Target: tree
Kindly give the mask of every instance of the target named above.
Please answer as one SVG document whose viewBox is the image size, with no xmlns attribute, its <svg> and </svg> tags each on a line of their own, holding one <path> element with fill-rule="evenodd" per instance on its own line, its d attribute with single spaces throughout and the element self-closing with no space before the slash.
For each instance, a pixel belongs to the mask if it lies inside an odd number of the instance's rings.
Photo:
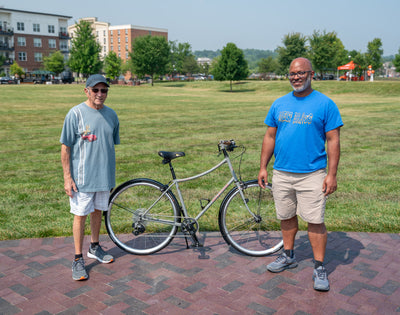
<svg viewBox="0 0 400 315">
<path fill-rule="evenodd" d="M 318 31 L 314 31 L 312 35 L 309 37 L 310 49 L 309 57 L 314 67 L 314 70 L 322 76 L 325 71 L 329 70 L 333 70 L 337 69 L 337 66 L 340 65 L 346 54 L 343 43 L 341 41 L 337 36 L 336 32 L 328 32 L 328 34 L 325 30 L 322 34 Z"/>
<path fill-rule="evenodd" d="M 280 46 L 277 48 L 279 65 L 279 73 L 284 74 L 288 73 L 291 62 L 296 58 L 301 57 L 306 57 L 307 53 L 306 43 L 308 39 L 300 33 L 292 33 L 284 36 L 283 41 L 284 46 Z"/>
<path fill-rule="evenodd" d="M 166 39 L 162 36 L 157 36 L 145 35 L 147 36 L 137 37 L 133 44 L 133 50 L 130 54 L 133 71 L 136 75 L 142 76 L 149 75 L 152 80 L 152 87 L 153 85 L 155 75 L 164 75 L 167 71 L 167 67 L 169 60 L 170 52 L 170 48 Z"/>
<path fill-rule="evenodd" d="M 105 57 L 104 64 L 104 70 L 107 77 L 114 79 L 119 76 L 122 72 L 122 59 L 119 57 L 117 55 L 114 51 L 112 51 Z"/>
<path fill-rule="evenodd" d="M 191 50 L 191 47 L 189 43 L 178 43 L 175 41 L 171 41 L 169 42 L 170 48 L 170 57 L 169 70 L 168 72 L 173 74 L 178 73 L 186 73 L 183 69 L 185 59 L 194 56 Z"/>
<path fill-rule="evenodd" d="M 43 58 L 44 60 L 44 64 L 45 70 L 53 72 L 57 74 L 61 73 L 64 69 L 64 58 L 63 54 L 59 51 L 55 52 L 49 56 Z"/>
<path fill-rule="evenodd" d="M 397 72 L 400 72 L 400 47 L 398 53 L 398 54 L 395 55 L 395 60 L 394 58 L 393 63 L 395 67 Z"/>
<path fill-rule="evenodd" d="M 20 78 L 24 73 L 23 68 L 19 66 L 17 62 L 14 62 L 10 67 L 10 71 L 11 75 L 18 75 Z"/>
<path fill-rule="evenodd" d="M 360 52 L 355 53 L 353 50 L 351 53 L 352 59 L 353 61 L 356 65 L 354 69 L 355 74 L 359 77 L 361 77 L 363 73 L 368 67 L 368 63 L 365 54 Z"/>
<path fill-rule="evenodd" d="M 258 69 L 260 73 L 271 73 L 275 72 L 278 68 L 278 64 L 276 58 L 274 58 L 271 56 L 270 56 L 266 58 L 262 58 L 261 60 L 258 64 Z"/>
<path fill-rule="evenodd" d="M 200 68 L 194 55 L 189 55 L 191 56 L 186 56 L 183 61 L 182 68 L 182 73 L 186 73 L 185 74 L 189 73 L 191 74 L 199 72 L 199 70 Z"/>
<path fill-rule="evenodd" d="M 247 78 L 248 74 L 248 66 L 247 62 L 244 57 L 243 51 L 237 47 L 234 43 L 228 43 L 221 52 L 221 56 L 214 68 L 213 71 L 214 78 L 219 81 L 228 80 L 230 81 L 230 89 L 232 93 L 232 81 L 241 80 Z"/>
<path fill-rule="evenodd" d="M 76 24 L 77 31 L 76 29 L 75 37 L 71 40 L 71 44 L 70 57 L 68 64 L 71 70 L 79 74 L 77 75 L 82 74 L 86 77 L 92 74 L 99 73 L 102 67 L 102 61 L 100 60 L 100 56 L 101 46 L 97 42 L 95 37 L 92 31 L 91 23 L 87 21 L 81 20 L 79 24 Z"/>
<path fill-rule="evenodd" d="M 366 56 L 368 62 L 372 67 L 375 71 L 382 67 L 382 54 L 383 56 L 382 42 L 380 38 L 375 38 L 375 39 L 368 43 L 367 47 L 368 49 L 366 55 Z"/>
</svg>

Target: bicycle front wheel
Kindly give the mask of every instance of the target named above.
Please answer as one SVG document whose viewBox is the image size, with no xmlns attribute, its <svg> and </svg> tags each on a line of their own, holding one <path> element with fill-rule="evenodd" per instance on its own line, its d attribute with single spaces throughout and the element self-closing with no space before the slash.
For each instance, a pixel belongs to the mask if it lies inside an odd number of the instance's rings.
<svg viewBox="0 0 400 315">
<path fill-rule="evenodd" d="M 171 190 L 163 194 L 166 187 L 159 182 L 149 179 L 135 179 L 126 182 L 117 187 L 110 197 L 108 210 L 105 215 L 105 223 L 109 236 L 116 245 L 129 253 L 141 255 L 152 254 L 164 248 L 170 243 L 177 231 L 180 220 L 179 213 L 179 207 L 176 199 Z"/>
<path fill-rule="evenodd" d="M 219 213 L 219 227 L 223 237 L 227 243 L 240 252 L 247 255 L 254 256 L 263 256 L 271 254 L 283 247 L 283 242 L 280 230 L 280 223 L 276 216 L 274 204 L 270 185 L 266 189 L 260 188 L 256 179 L 243 183 L 241 190 L 236 187 L 231 190 L 222 202 Z M 240 191 L 243 192 L 244 200 L 240 192 Z M 249 209 L 246 208 L 246 203 Z"/>
</svg>

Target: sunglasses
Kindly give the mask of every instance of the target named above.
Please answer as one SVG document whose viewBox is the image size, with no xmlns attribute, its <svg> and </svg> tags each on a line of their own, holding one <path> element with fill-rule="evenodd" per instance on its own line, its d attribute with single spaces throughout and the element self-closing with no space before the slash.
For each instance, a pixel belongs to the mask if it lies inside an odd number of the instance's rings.
<svg viewBox="0 0 400 315">
<path fill-rule="evenodd" d="M 99 91 L 103 94 L 107 94 L 108 93 L 108 89 L 102 89 L 96 88 L 92 88 L 91 91 L 93 91 L 96 95 Z"/>
</svg>

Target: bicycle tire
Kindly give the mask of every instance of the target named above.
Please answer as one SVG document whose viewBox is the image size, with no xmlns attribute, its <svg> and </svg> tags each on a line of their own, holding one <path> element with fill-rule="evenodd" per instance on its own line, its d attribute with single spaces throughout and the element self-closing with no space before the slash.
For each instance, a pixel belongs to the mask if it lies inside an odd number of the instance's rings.
<svg viewBox="0 0 400 315">
<path fill-rule="evenodd" d="M 105 214 L 105 223 L 107 231 L 110 237 L 115 244 L 122 249 L 130 253 L 140 255 L 146 255 L 154 253 L 166 247 L 173 239 L 178 229 L 177 224 L 172 224 L 180 221 L 179 211 L 180 207 L 173 193 L 169 191 L 157 202 L 147 214 L 143 216 L 144 210 L 149 208 L 161 195 L 166 188 L 162 183 L 149 179 L 134 179 L 126 182 L 117 187 L 110 196 L 108 210 Z M 170 223 L 157 222 L 153 219 L 166 220 L 170 221 Z"/>
<path fill-rule="evenodd" d="M 242 190 L 247 204 L 250 210 L 257 216 L 258 221 L 248 211 L 240 194 L 240 190 L 236 187 L 229 191 L 221 204 L 219 212 L 219 227 L 224 240 L 235 249 L 241 253 L 252 256 L 265 256 L 274 253 L 283 247 L 283 242 L 280 230 L 280 223 L 276 216 L 274 204 L 270 185 L 265 189 L 259 187 L 257 180 L 252 180 L 243 183 Z"/>
</svg>

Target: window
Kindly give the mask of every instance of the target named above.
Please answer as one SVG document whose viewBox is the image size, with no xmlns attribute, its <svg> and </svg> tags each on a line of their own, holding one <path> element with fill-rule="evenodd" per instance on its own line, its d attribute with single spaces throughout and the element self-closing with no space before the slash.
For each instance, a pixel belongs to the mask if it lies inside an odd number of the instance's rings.
<svg viewBox="0 0 400 315">
<path fill-rule="evenodd" d="M 49 39 L 49 48 L 56 48 L 56 40 L 54 39 Z"/>
<path fill-rule="evenodd" d="M 128 29 L 125 29 L 125 34 L 128 35 Z"/>
<path fill-rule="evenodd" d="M 64 51 L 68 50 L 68 45 L 67 41 L 60 41 L 60 50 Z"/>
<path fill-rule="evenodd" d="M 26 38 L 24 37 L 18 37 L 18 46 L 26 46 Z"/>
<path fill-rule="evenodd" d="M 118 35 L 120 35 L 120 30 L 118 30 Z"/>
<path fill-rule="evenodd" d="M 27 61 L 27 57 L 26 52 L 20 52 L 19 51 L 18 56 L 19 61 Z"/>
<path fill-rule="evenodd" d="M 111 44 L 113 44 L 113 38 L 111 38 L 110 41 Z"/>
<path fill-rule="evenodd" d="M 20 31 L 24 31 L 24 22 L 17 22 L 17 30 Z"/>
<path fill-rule="evenodd" d="M 111 45 L 110 49 L 111 47 L 111 51 L 113 51 L 113 45 Z"/>
<path fill-rule="evenodd" d="M 41 38 L 34 38 L 34 47 L 42 47 L 42 43 Z"/>
<path fill-rule="evenodd" d="M 121 49 L 120 45 L 118 45 L 118 51 L 122 50 Z"/>
<path fill-rule="evenodd" d="M 42 57 L 42 53 L 37 53 L 37 51 L 34 55 L 34 60 L 35 62 L 39 62 L 43 61 Z"/>
<path fill-rule="evenodd" d="M 122 42 L 121 41 L 119 36 L 118 39 L 118 43 Z"/>
<path fill-rule="evenodd" d="M 129 54 L 127 51 L 125 54 L 125 59 L 128 60 L 129 58 Z"/>
<path fill-rule="evenodd" d="M 125 37 L 125 42 L 128 43 L 128 37 Z"/>
<path fill-rule="evenodd" d="M 125 50 L 128 50 L 128 45 L 125 45 Z"/>
<path fill-rule="evenodd" d="M 60 27 L 60 33 L 64 34 L 62 35 L 67 35 L 67 28 L 65 27 Z"/>
<path fill-rule="evenodd" d="M 48 25 L 48 32 L 51 33 L 55 33 L 55 26 L 53 25 Z"/>
<path fill-rule="evenodd" d="M 34 22 L 33 27 L 33 32 L 40 32 L 40 24 L 35 24 Z"/>
<path fill-rule="evenodd" d="M 106 32 L 107 31 L 103 30 L 103 36 L 106 36 Z"/>
<path fill-rule="evenodd" d="M 104 38 L 103 41 L 104 44 L 106 44 L 106 38 Z"/>
<path fill-rule="evenodd" d="M 103 49 L 104 52 L 108 51 L 106 50 L 106 46 L 104 46 Z"/>
</svg>

